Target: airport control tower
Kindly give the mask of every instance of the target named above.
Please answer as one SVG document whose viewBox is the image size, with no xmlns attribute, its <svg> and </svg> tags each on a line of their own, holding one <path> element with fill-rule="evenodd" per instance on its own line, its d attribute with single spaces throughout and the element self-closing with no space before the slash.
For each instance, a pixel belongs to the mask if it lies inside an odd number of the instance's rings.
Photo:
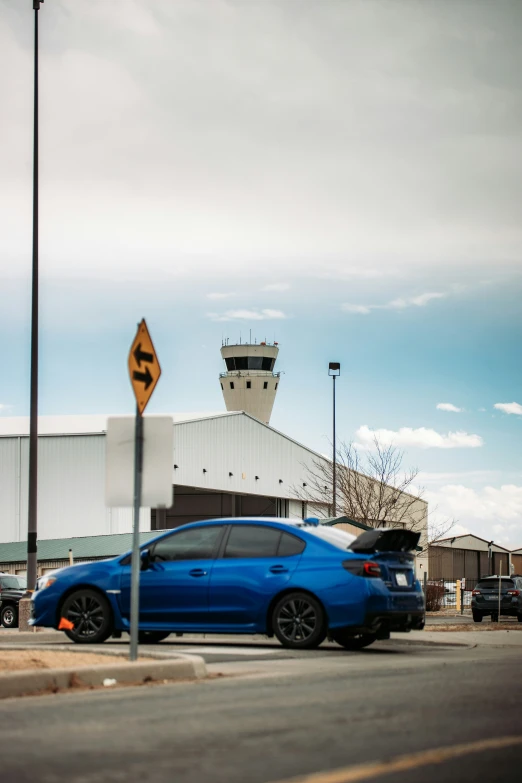
<svg viewBox="0 0 522 783">
<path fill-rule="evenodd" d="M 269 423 L 280 379 L 280 373 L 273 371 L 279 350 L 277 342 L 270 344 L 266 342 L 230 345 L 226 340 L 221 347 L 221 353 L 226 365 L 226 372 L 220 373 L 220 380 L 227 411 L 245 411 L 268 425 Z"/>
</svg>

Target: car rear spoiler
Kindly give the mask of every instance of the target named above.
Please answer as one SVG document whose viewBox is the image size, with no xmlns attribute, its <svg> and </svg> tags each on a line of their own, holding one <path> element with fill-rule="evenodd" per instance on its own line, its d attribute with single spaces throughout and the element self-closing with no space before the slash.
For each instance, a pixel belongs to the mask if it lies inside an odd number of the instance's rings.
<svg viewBox="0 0 522 783">
<path fill-rule="evenodd" d="M 366 531 L 356 538 L 349 548 L 353 551 L 357 553 L 394 552 L 411 552 L 415 550 L 420 538 L 420 532 L 415 532 L 410 530 L 396 529 L 386 529 L 379 528 Z"/>
</svg>

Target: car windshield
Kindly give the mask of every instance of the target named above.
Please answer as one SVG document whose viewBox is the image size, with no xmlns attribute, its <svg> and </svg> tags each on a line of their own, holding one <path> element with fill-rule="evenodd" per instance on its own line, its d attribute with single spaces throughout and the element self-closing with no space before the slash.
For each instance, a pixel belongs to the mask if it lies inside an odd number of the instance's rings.
<svg viewBox="0 0 522 783">
<path fill-rule="evenodd" d="M 477 584 L 476 589 L 494 589 L 498 591 L 499 587 L 499 582 L 498 578 L 491 578 L 482 580 Z M 501 583 L 501 590 L 506 590 L 513 589 L 515 586 L 513 580 L 507 579 L 502 578 Z"/>
<path fill-rule="evenodd" d="M 4 577 L 0 577 L 0 585 L 2 589 L 20 589 L 20 585 L 16 576 L 6 576 Z"/>
<path fill-rule="evenodd" d="M 343 550 L 347 550 L 356 538 L 355 536 L 350 534 L 343 530 L 331 526 L 321 525 L 315 527 L 306 525 L 306 532 L 328 542 L 339 549 Z"/>
</svg>

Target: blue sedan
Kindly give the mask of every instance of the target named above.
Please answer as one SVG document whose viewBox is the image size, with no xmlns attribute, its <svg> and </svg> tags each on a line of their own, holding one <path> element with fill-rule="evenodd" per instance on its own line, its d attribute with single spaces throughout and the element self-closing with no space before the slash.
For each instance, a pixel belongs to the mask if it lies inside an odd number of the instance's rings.
<svg viewBox="0 0 522 783">
<path fill-rule="evenodd" d="M 261 634 L 276 636 L 283 646 L 296 649 L 316 648 L 327 637 L 348 649 L 361 649 L 377 639 L 389 638 L 390 632 L 424 628 L 424 599 L 420 584 L 416 578 L 413 554 L 420 534 L 402 530 L 370 530 L 356 538 L 341 530 L 319 524 L 318 520 L 298 520 L 267 518 L 235 518 L 192 523 L 160 535 L 141 548 L 139 641 L 157 643 L 172 633 Z M 127 554 L 112 559 L 67 567 L 41 578 L 32 599 L 32 625 L 61 628 L 76 643 L 99 643 L 130 630 L 131 555 Z"/>
</svg>

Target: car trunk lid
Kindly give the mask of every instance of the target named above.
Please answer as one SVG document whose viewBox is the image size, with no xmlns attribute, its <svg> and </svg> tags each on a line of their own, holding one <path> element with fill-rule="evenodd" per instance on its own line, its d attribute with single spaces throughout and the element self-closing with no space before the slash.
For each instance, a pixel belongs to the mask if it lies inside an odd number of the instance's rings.
<svg viewBox="0 0 522 783">
<path fill-rule="evenodd" d="M 413 552 L 418 544 L 420 533 L 408 530 L 398 529 L 378 529 L 367 530 L 362 534 L 351 544 L 350 548 L 358 554 L 369 554 L 380 565 L 382 578 L 389 589 L 394 592 L 407 592 L 415 588 L 415 565 Z"/>
</svg>

